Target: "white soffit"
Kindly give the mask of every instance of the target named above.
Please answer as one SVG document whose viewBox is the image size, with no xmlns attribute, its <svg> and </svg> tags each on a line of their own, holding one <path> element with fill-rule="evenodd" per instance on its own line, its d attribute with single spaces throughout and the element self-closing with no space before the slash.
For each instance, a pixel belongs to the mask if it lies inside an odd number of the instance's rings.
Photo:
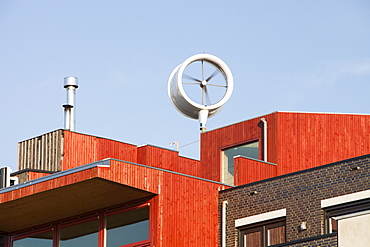
<svg viewBox="0 0 370 247">
<path fill-rule="evenodd" d="M 265 213 L 247 217 L 235 220 L 235 227 L 238 227 L 256 223 L 264 221 L 286 216 L 286 208 L 282 209 Z"/>
<path fill-rule="evenodd" d="M 367 191 L 363 191 L 345 195 L 340 196 L 327 199 L 323 200 L 321 200 L 321 207 L 324 208 L 337 205 L 355 201 L 365 199 L 370 198 L 370 190 L 365 190 Z"/>
</svg>

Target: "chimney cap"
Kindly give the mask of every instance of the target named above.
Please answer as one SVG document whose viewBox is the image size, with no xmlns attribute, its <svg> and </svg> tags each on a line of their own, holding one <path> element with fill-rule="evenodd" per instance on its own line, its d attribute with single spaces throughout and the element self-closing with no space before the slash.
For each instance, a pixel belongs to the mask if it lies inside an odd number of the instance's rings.
<svg viewBox="0 0 370 247">
<path fill-rule="evenodd" d="M 70 86 L 75 86 L 73 87 L 78 88 L 78 78 L 76 77 L 65 77 L 64 80 L 64 88 L 66 88 Z"/>
</svg>

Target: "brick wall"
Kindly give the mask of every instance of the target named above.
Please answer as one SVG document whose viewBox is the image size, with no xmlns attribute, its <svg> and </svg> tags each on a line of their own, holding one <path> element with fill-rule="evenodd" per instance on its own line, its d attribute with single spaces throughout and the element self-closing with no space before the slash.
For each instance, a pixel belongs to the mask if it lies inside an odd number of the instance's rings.
<svg viewBox="0 0 370 247">
<path fill-rule="evenodd" d="M 284 246 L 336 246 L 336 236 L 325 238 L 319 238 L 315 240 L 308 240 L 324 234 L 324 212 L 321 207 L 321 200 L 370 189 L 370 155 L 365 155 L 351 159 L 322 166 L 248 184 L 222 191 L 219 194 L 219 208 L 221 213 L 222 201 L 228 201 L 227 210 L 226 235 L 226 246 L 237 246 L 238 231 L 235 227 L 235 220 L 246 217 L 286 208 L 286 241 L 292 243 Z M 299 224 L 304 221 L 307 223 L 307 230 L 299 231 Z M 295 241 L 308 238 L 306 243 L 293 243 Z M 258 194 L 250 195 L 251 191 L 256 191 Z M 352 170 L 351 167 L 361 167 L 357 170 Z M 221 217 L 219 221 L 221 225 Z"/>
</svg>

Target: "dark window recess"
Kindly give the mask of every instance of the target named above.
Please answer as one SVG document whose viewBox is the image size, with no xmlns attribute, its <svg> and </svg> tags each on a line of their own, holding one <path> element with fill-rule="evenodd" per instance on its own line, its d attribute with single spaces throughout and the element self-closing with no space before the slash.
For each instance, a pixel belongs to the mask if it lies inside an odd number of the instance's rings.
<svg viewBox="0 0 370 247">
<path fill-rule="evenodd" d="M 239 228 L 239 247 L 265 247 L 271 245 L 283 243 L 286 241 L 286 227 L 285 218 L 283 219 L 275 220 L 271 221 L 267 221 Z"/>
</svg>

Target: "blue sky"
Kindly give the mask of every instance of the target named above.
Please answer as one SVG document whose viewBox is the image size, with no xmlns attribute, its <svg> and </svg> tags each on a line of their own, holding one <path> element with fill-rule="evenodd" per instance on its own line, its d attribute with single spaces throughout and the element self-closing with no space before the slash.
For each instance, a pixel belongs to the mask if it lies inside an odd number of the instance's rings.
<svg viewBox="0 0 370 247">
<path fill-rule="evenodd" d="M 177 1 L 116 1 L 110 0 L 98 1 L 1 0 L 0 5 L 0 77 L 2 92 L 0 99 L 1 106 L 0 137 L 0 166 L 8 166 L 17 171 L 17 142 L 22 141 L 63 127 L 63 105 L 66 101 L 62 78 L 73 75 L 79 78 L 76 109 L 77 115 L 76 131 L 109 138 L 139 145 L 147 143 L 170 149 L 169 142 L 179 141 L 180 147 L 199 139 L 198 121 L 186 118 L 176 111 L 167 96 L 167 81 L 172 70 L 190 56 L 203 52 L 216 55 L 227 63 L 233 74 L 235 82 L 234 93 L 221 112 L 208 120 L 207 128 L 210 130 L 275 111 L 331 112 L 344 113 L 370 113 L 370 1 L 348 1 L 221 1 L 217 0 Z M 199 156 L 199 142 L 180 148 L 180 154 L 195 158 Z"/>
</svg>

